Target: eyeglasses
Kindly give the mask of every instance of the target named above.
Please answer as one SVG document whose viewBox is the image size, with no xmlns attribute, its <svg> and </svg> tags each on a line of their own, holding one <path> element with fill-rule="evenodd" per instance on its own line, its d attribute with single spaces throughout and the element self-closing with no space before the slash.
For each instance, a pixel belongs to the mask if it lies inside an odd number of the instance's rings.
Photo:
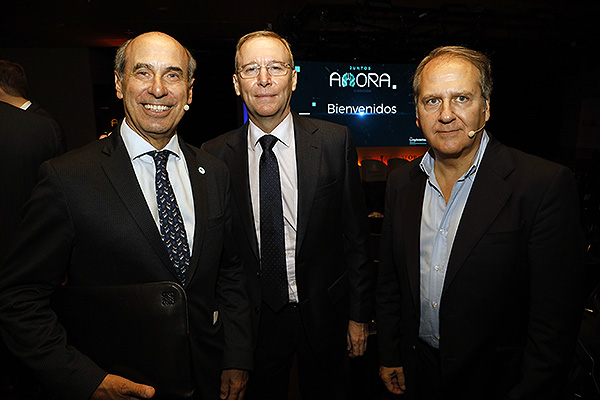
<svg viewBox="0 0 600 400">
<path fill-rule="evenodd" d="M 260 65 L 256 63 L 248 64 L 238 68 L 238 72 L 241 78 L 253 78 L 257 77 L 260 73 L 261 68 L 265 67 L 271 76 L 286 76 L 291 67 L 289 63 L 274 61 L 266 65 Z"/>
</svg>

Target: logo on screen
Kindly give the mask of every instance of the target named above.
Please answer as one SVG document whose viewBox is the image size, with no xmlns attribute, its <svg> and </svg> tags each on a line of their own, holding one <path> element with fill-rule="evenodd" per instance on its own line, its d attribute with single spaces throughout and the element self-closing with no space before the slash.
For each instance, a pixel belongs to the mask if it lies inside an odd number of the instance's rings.
<svg viewBox="0 0 600 400">
<path fill-rule="evenodd" d="M 361 72 L 357 73 L 353 72 L 348 72 L 341 74 L 338 72 L 332 72 L 329 77 L 329 83 L 330 87 L 340 87 L 363 88 L 380 88 L 384 87 L 391 88 L 392 86 L 390 75 L 386 73 L 378 74 L 374 72 Z"/>
</svg>

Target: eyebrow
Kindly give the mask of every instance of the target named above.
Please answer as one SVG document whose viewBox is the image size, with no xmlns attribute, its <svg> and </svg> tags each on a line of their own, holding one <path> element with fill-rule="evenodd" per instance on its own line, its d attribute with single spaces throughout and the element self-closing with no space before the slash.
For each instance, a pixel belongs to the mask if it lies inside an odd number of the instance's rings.
<svg viewBox="0 0 600 400">
<path fill-rule="evenodd" d="M 151 64 L 143 63 L 139 63 L 134 66 L 134 70 L 143 69 L 155 70 L 154 69 L 154 68 Z M 169 72 L 173 71 L 181 73 L 183 73 L 183 72 L 182 68 L 174 66 L 170 66 L 165 69 Z"/>
<path fill-rule="evenodd" d="M 256 61 L 253 61 L 240 66 L 239 68 L 243 68 L 250 65 L 260 65 L 260 63 Z M 288 64 L 290 63 L 278 60 L 276 60 L 275 59 L 270 61 L 264 65 L 268 65 L 272 63 L 277 63 Z"/>
<path fill-rule="evenodd" d="M 451 97 L 462 96 L 474 97 L 476 94 L 470 91 L 466 90 L 467 91 L 453 91 L 450 93 Z M 437 92 L 435 93 L 431 93 L 419 95 L 422 99 L 437 98 L 443 98 L 445 93 L 441 93 Z"/>
</svg>

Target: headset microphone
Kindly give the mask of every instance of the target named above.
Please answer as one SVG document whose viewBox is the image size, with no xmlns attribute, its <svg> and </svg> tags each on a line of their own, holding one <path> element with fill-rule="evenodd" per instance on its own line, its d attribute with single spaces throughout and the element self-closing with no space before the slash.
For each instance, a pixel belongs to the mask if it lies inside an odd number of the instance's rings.
<svg viewBox="0 0 600 400">
<path fill-rule="evenodd" d="M 477 130 L 472 131 L 468 132 L 468 137 L 471 139 L 475 137 L 475 135 L 483 130 L 485 126 L 485 122 L 484 125 L 480 128 Z"/>
<path fill-rule="evenodd" d="M 482 126 L 482 127 L 476 130 L 468 132 L 468 134 L 467 134 L 470 139 L 473 139 L 475 136 L 477 134 L 483 130 L 486 124 L 487 120 L 486 120 Z M 488 105 L 489 106 L 488 100 L 485 100 L 485 107 L 483 110 L 484 114 L 488 109 Z"/>
</svg>

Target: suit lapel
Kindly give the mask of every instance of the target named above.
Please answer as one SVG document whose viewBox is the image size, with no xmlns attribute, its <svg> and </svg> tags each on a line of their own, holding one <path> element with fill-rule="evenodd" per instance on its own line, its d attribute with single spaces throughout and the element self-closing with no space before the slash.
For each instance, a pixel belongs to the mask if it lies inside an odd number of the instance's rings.
<svg viewBox="0 0 600 400">
<path fill-rule="evenodd" d="M 427 181 L 427 177 L 421 170 L 418 161 L 417 161 L 410 172 L 411 180 L 406 197 L 406 202 L 402 210 L 404 223 L 403 230 L 403 236 L 405 244 L 405 249 L 407 268 L 414 310 L 420 313 L 420 232 L 422 212 L 422 206 L 424 195 L 425 185 Z"/>
<path fill-rule="evenodd" d="M 311 209 L 318 182 L 320 167 L 322 147 L 322 141 L 319 135 L 314 134 L 319 129 L 309 120 L 295 114 L 293 116 L 296 151 L 297 172 L 298 180 L 298 199 L 297 222 L 296 255 L 301 248 L 303 240 L 305 236 L 310 218 Z"/>
<path fill-rule="evenodd" d="M 204 236 L 207 224 L 208 212 L 208 204 L 206 184 L 206 178 L 198 171 L 202 166 L 197 158 L 195 151 L 180 139 L 179 142 L 185 157 L 191 184 L 194 203 L 195 226 L 194 230 L 193 247 L 189 268 L 186 279 L 190 283 L 198 266 L 204 240 Z"/>
<path fill-rule="evenodd" d="M 447 290 L 470 253 L 475 246 L 501 211 L 511 195 L 511 189 L 503 179 L 514 170 L 510 157 L 505 147 L 495 140 L 490 140 L 483 158 L 463 213 L 456 235 L 450 257 L 444 283 L 443 293 Z"/>
<path fill-rule="evenodd" d="M 119 132 L 105 139 L 106 143 L 102 151 L 110 157 L 102 164 L 102 167 L 118 195 L 153 249 L 166 268 L 170 271 L 174 278 L 177 279 L 177 275 L 171 262 L 155 222 L 151 214 L 134 172 L 128 153 L 122 140 Z"/>
<path fill-rule="evenodd" d="M 248 123 L 237 130 L 227 141 L 227 145 L 230 150 L 224 154 L 225 162 L 229 168 L 234 199 L 239 213 L 242 225 L 246 231 L 247 238 L 257 260 L 259 260 L 258 240 L 257 240 L 251 199 L 248 166 L 248 146 L 247 142 L 248 134 Z"/>
</svg>

